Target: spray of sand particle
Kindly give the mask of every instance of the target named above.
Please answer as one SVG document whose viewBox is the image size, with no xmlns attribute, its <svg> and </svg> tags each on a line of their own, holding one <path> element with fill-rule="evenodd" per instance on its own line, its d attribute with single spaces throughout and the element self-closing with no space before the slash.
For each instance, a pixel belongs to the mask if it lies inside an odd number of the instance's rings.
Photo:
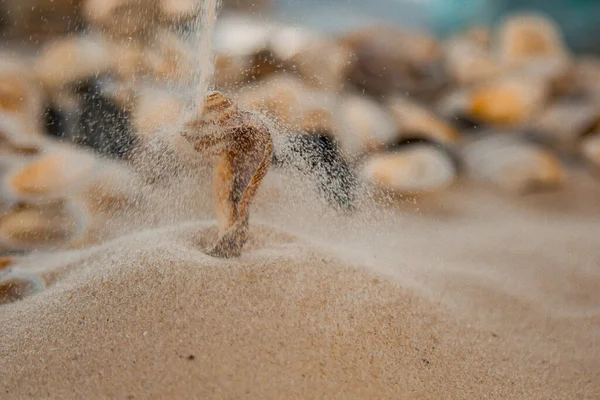
<svg viewBox="0 0 600 400">
<path fill-rule="evenodd" d="M 200 20 L 200 27 L 197 31 L 199 36 L 199 47 L 198 51 L 200 72 L 197 89 L 197 94 L 196 98 L 198 103 L 196 109 L 202 115 L 204 104 L 204 97 L 209 87 L 211 81 L 214 75 L 214 56 L 212 47 L 213 33 L 215 23 L 221 0 L 200 0 L 202 4 Z"/>
</svg>

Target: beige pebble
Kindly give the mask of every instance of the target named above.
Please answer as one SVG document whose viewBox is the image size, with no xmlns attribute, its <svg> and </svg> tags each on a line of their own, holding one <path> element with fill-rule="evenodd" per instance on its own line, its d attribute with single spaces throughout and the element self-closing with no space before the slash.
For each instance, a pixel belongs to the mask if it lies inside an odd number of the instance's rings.
<svg viewBox="0 0 600 400">
<path fill-rule="evenodd" d="M 440 143 L 449 144 L 455 143 L 459 138 L 458 132 L 450 125 L 441 119 L 432 111 L 428 108 L 418 103 L 401 96 L 395 96 L 390 99 L 387 104 L 396 124 L 397 134 L 397 139 L 400 140 L 407 138 L 415 139 L 415 137 L 419 137 Z"/>
<path fill-rule="evenodd" d="M 304 49 L 308 48 L 311 43 L 324 39 L 322 36 L 307 28 L 296 26 L 291 26 L 283 25 L 275 28 L 273 33 L 268 39 L 268 48 L 272 51 L 276 58 L 285 62 L 290 62 Z"/>
<path fill-rule="evenodd" d="M 499 29 L 498 36 L 498 52 L 502 63 L 508 66 L 521 66 L 533 60 L 556 59 L 568 59 L 568 53 L 559 28 L 557 24 L 547 17 L 541 14 L 531 13 L 523 13 L 507 17 Z"/>
<path fill-rule="evenodd" d="M 44 103 L 44 95 L 32 70 L 30 62 L 3 52 L 0 56 L 0 117 L 3 121 L 3 128 L 8 128 L 3 136 L 11 136 L 11 140 L 18 142 L 22 138 L 40 134 L 41 130 L 41 119 Z M 6 127 L 8 123 L 12 128 Z"/>
<path fill-rule="evenodd" d="M 594 134 L 596 135 L 591 135 L 582 140 L 581 145 L 580 143 L 582 156 L 587 160 L 587 162 L 595 168 L 600 169 L 600 134 Z"/>
<path fill-rule="evenodd" d="M 74 149 L 69 151 L 61 150 L 52 151 L 34 158 L 13 170 L 4 177 L 2 190 L 10 197 L 20 201 L 41 202 L 53 201 L 67 195 L 78 188 L 89 180 L 96 171 L 97 164 L 93 156 L 89 155 L 78 149 Z"/>
<path fill-rule="evenodd" d="M 214 44 L 214 48 L 217 53 L 225 54 L 233 56 L 252 56 L 269 49 L 269 38 L 274 29 L 273 25 L 257 19 L 238 15 L 224 16 L 218 18 L 213 34 Z"/>
<path fill-rule="evenodd" d="M 253 110 L 264 112 L 278 119 L 285 124 L 291 126 L 297 124 L 302 111 L 302 98 L 307 90 L 303 82 L 296 77 L 286 74 L 267 78 L 262 83 L 254 85 L 250 85 L 240 90 L 237 97 L 240 106 Z"/>
<path fill-rule="evenodd" d="M 121 40 L 115 40 L 105 39 L 107 50 L 110 55 L 110 67 L 112 72 L 122 81 L 131 81 L 136 79 L 141 76 L 145 76 L 151 73 L 151 66 L 148 62 L 145 45 L 141 41 Z"/>
<path fill-rule="evenodd" d="M 18 269 L 14 269 L 6 273 L 0 273 L 0 305 L 10 303 L 25 298 L 25 297 L 44 290 L 46 285 L 45 281 L 38 275 L 31 273 L 27 273 Z"/>
<path fill-rule="evenodd" d="M 499 134 L 478 139 L 466 145 L 462 152 L 462 158 L 465 163 L 469 175 L 475 179 L 489 182 L 507 191 L 518 192 L 541 188 L 554 188 L 561 185 L 564 179 L 564 172 L 559 160 L 554 154 L 534 144 L 525 142 L 505 134 Z"/>
<path fill-rule="evenodd" d="M 449 186 L 454 182 L 456 175 L 456 169 L 451 159 L 443 152 L 430 145 L 410 145 L 397 151 L 386 153 L 379 153 L 368 157 L 362 167 L 362 175 L 365 180 L 379 187 L 401 194 L 419 194 L 439 191 Z"/>
<path fill-rule="evenodd" d="M 388 111 L 375 101 L 365 96 L 355 95 L 348 95 L 341 99 L 337 117 L 338 129 L 342 149 L 350 156 L 358 156 L 365 153 L 374 152 L 382 149 L 388 144 L 392 143 L 397 137 L 397 128 L 394 120 Z"/>
<path fill-rule="evenodd" d="M 569 151 L 574 150 L 576 142 L 581 136 L 589 131 L 600 118 L 600 103 L 584 99 L 578 100 L 564 99 L 551 104 L 548 108 L 544 110 L 534 123 L 532 127 L 540 139 L 561 149 Z"/>
<path fill-rule="evenodd" d="M 474 33 L 467 32 L 463 35 L 451 39 L 445 43 L 444 50 L 444 60 L 446 69 L 455 82 L 461 85 L 470 84 L 490 79 L 502 73 L 502 67 L 491 51 L 487 42 Z"/>
<path fill-rule="evenodd" d="M 196 16 L 200 10 L 201 3 L 196 0 L 159 0 L 159 10 L 161 18 L 165 22 L 171 24 L 190 20 Z"/>
<path fill-rule="evenodd" d="M 468 104 L 467 114 L 477 119 L 487 123 L 503 126 L 523 124 L 531 119 L 544 105 L 548 96 L 548 86 L 543 80 L 522 76 L 512 76 L 508 75 L 479 85 L 470 92 Z"/>
<path fill-rule="evenodd" d="M 62 202 L 43 206 L 27 205 L 19 206 L 4 214 L 0 219 L 0 245 L 13 250 L 28 250 L 49 248 L 61 245 L 66 245 L 71 240 L 82 234 L 86 227 L 86 217 L 82 210 L 72 205 L 64 205 Z"/>
<path fill-rule="evenodd" d="M 9 155 L 15 155 L 28 156 L 36 154 L 41 150 L 45 141 L 44 137 L 36 131 L 33 132 L 25 130 L 20 118 L 0 113 L 0 154 L 3 158 Z"/>
<path fill-rule="evenodd" d="M 93 77 L 109 71 L 113 65 L 111 55 L 106 45 L 101 38 L 94 36 L 75 36 L 55 40 L 44 46 L 35 63 L 35 71 L 44 88 L 50 91 L 55 91 L 67 84 Z"/>
<path fill-rule="evenodd" d="M 251 110 L 260 111 L 276 118 L 290 129 L 307 131 L 326 131 L 333 135 L 336 129 L 335 116 L 337 105 L 337 97 L 328 91 L 314 89 L 306 86 L 302 80 L 290 75 L 277 75 L 265 79 L 261 84 L 247 86 L 238 92 L 237 97 L 240 105 Z"/>
<path fill-rule="evenodd" d="M 346 78 L 349 74 L 354 58 L 352 49 L 344 43 L 328 38 L 319 38 L 308 39 L 291 58 L 292 63 L 308 85 L 319 89 L 337 92 L 341 91 L 344 86 Z"/>
</svg>

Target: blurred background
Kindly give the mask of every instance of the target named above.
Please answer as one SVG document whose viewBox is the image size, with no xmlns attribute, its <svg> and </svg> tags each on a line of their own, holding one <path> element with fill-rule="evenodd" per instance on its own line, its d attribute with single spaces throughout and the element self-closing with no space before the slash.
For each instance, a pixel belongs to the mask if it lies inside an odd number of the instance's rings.
<svg viewBox="0 0 600 400">
<path fill-rule="evenodd" d="M 289 137 L 288 154 L 275 155 L 275 169 L 300 171 L 330 206 L 351 209 L 363 187 L 405 198 L 444 194 L 474 185 L 496 193 L 508 193 L 521 201 L 526 193 L 554 193 L 559 204 L 574 204 L 582 197 L 593 201 L 594 195 L 579 196 L 574 183 L 581 182 L 588 188 L 597 186 L 600 157 L 600 1 L 532 0 L 224 0 L 213 31 L 212 41 L 216 63 L 213 85 L 247 109 L 267 114 Z M 0 65 L 0 143 L 2 186 L 0 192 L 0 245 L 17 250 L 53 244 L 48 232 L 55 230 L 58 243 L 70 243 L 71 234 L 91 231 L 86 226 L 64 232 L 54 224 L 56 212 L 69 217 L 71 200 L 83 196 L 95 204 L 111 197 L 124 200 L 107 202 L 103 218 L 111 218 L 135 196 L 114 184 L 115 174 L 106 176 L 103 186 L 90 179 L 91 171 L 119 166 L 146 183 L 177 179 L 186 148 L 173 133 L 198 86 L 200 60 L 209 56 L 195 41 L 202 4 L 199 0 L 3 0 L 0 4 L 3 53 Z M 96 157 L 84 162 L 74 148 L 90 150 Z M 41 237 L 28 240 L 34 224 Z M 89 219 L 70 218 L 74 224 L 92 223 Z M 92 216 L 98 209 L 85 206 Z"/>
<path fill-rule="evenodd" d="M 595 52 L 600 51 L 600 1 L 594 0 L 420 0 L 376 0 L 372 1 L 350 0 L 271 0 L 272 6 L 278 15 L 290 21 L 303 23 L 315 28 L 327 30 L 336 30 L 353 29 L 369 20 L 381 20 L 430 31 L 440 36 L 451 34 L 475 24 L 483 24 L 487 25 L 496 23 L 508 14 L 523 11 L 540 11 L 552 18 L 560 25 L 570 46 L 576 51 Z"/>
<path fill-rule="evenodd" d="M 574 50 L 584 52 L 600 52 L 600 1 L 596 0 L 379 0 L 368 1 L 350 0 L 222 0 L 226 9 L 246 11 L 272 17 L 275 16 L 283 21 L 304 24 L 319 30 L 334 31 L 353 29 L 362 24 L 376 20 L 389 22 L 427 30 L 440 36 L 452 34 L 474 24 L 495 24 L 507 14 L 522 11 L 541 11 L 556 21 L 564 33 L 567 42 Z M 2 0 L 1 5 L 0 23 L 4 29 L 4 38 L 10 31 L 24 34 L 38 32 L 52 32 L 75 29 L 83 24 L 78 9 L 83 0 Z"/>
</svg>

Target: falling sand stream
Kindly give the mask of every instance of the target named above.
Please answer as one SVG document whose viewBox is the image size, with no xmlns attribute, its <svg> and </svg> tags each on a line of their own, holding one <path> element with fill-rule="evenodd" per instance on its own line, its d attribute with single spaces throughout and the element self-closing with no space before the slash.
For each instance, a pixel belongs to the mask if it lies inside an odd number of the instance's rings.
<svg viewBox="0 0 600 400">
<path fill-rule="evenodd" d="M 202 4 L 201 8 L 201 12 L 199 20 L 200 26 L 196 28 L 198 36 L 198 59 L 199 75 L 197 87 L 197 100 L 198 104 L 196 109 L 200 115 L 203 109 L 204 97 L 209 88 L 214 75 L 214 56 L 212 47 L 213 33 L 215 24 L 221 1 L 222 0 L 200 0 Z"/>
</svg>

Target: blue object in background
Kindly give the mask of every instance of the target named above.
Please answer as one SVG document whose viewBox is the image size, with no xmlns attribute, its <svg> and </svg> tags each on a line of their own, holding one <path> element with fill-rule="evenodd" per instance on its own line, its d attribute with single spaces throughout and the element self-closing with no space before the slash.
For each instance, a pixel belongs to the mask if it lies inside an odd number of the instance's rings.
<svg viewBox="0 0 600 400">
<path fill-rule="evenodd" d="M 343 31 L 356 28 L 363 24 L 382 22 L 388 22 L 408 27 L 422 29 L 443 36 L 458 31 L 474 24 L 496 24 L 509 13 L 524 11 L 534 11 L 543 13 L 555 20 L 561 26 L 566 41 L 575 51 L 600 53 L 600 0 L 275 0 L 276 12 L 283 19 L 293 23 L 299 23 L 325 31 Z"/>
</svg>

